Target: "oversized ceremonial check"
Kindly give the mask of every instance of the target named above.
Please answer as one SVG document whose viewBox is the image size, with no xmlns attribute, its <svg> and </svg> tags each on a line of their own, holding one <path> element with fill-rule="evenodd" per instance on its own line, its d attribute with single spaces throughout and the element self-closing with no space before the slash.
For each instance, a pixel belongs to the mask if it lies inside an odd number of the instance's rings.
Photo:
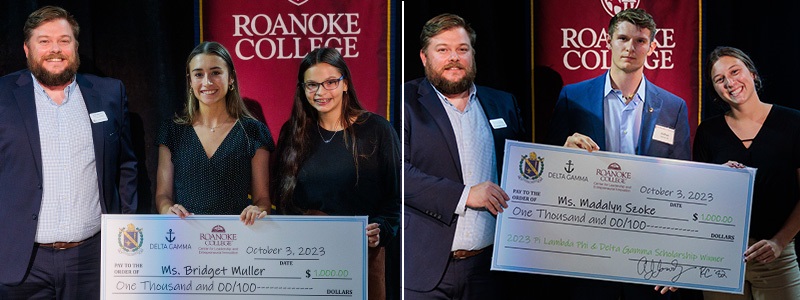
<svg viewBox="0 0 800 300">
<path fill-rule="evenodd" d="M 743 253 L 747 247 L 750 211 L 756 169 L 735 169 L 725 166 L 598 151 L 592 153 L 579 149 L 506 141 L 502 187 L 510 197 L 509 207 L 498 215 L 492 269 L 497 270 L 545 274 L 738 293 L 743 293 L 744 272 Z"/>
<path fill-rule="evenodd" d="M 103 299 L 339 299 L 367 299 L 367 242 L 365 232 L 368 217 L 306 216 L 270 216 L 256 221 L 254 225 L 246 226 L 239 220 L 239 216 L 190 216 L 183 220 L 173 215 L 102 215 L 102 248 L 101 295 Z"/>
</svg>

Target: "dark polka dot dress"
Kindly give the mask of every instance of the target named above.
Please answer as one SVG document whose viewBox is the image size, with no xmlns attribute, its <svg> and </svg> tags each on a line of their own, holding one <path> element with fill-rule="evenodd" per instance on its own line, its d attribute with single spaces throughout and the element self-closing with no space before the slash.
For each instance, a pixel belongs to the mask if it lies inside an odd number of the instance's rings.
<svg viewBox="0 0 800 300">
<path fill-rule="evenodd" d="M 170 149 L 174 171 L 174 202 L 183 205 L 188 211 L 197 214 L 216 214 L 223 215 L 240 214 L 244 208 L 253 203 L 249 196 L 251 190 L 252 176 L 251 161 L 257 149 L 263 148 L 271 152 L 274 151 L 274 142 L 266 125 L 258 120 L 247 118 L 241 118 L 234 125 L 212 157 L 208 158 L 196 133 L 191 125 L 181 125 L 169 120 L 162 123 L 157 140 L 159 145 L 164 145 Z"/>
</svg>

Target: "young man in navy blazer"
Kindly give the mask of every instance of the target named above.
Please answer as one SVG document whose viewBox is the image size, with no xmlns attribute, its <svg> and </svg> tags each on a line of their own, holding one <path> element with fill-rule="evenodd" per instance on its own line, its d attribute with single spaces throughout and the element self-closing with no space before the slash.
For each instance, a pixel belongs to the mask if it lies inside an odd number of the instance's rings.
<svg viewBox="0 0 800 300">
<path fill-rule="evenodd" d="M 648 81 L 643 74 L 645 60 L 656 48 L 655 36 L 656 25 L 651 15 L 640 9 L 628 9 L 620 12 L 610 20 L 608 31 L 608 46 L 611 51 L 612 64 L 609 71 L 598 77 L 563 87 L 556 105 L 548 136 L 548 144 L 581 148 L 590 151 L 600 150 L 658 157 L 690 160 L 691 153 L 687 106 L 684 100 Z M 569 299 L 620 299 L 660 299 L 665 297 L 654 291 L 652 286 L 567 278 L 558 281 L 566 283 L 561 288 L 570 295 Z M 658 288 L 662 294 L 675 288 Z"/>
<path fill-rule="evenodd" d="M 475 73 L 474 47 L 475 32 L 460 16 L 444 14 L 433 18 L 426 23 L 420 36 L 422 46 L 420 58 L 425 68 L 426 77 L 404 83 L 404 235 L 404 277 L 405 299 L 492 299 L 497 297 L 502 283 L 498 278 L 499 274 L 490 270 L 495 220 L 495 215 L 507 207 L 508 195 L 498 186 L 498 176 L 502 168 L 505 139 L 524 140 L 524 132 L 516 99 L 509 93 L 473 84 Z"/>
<path fill-rule="evenodd" d="M 0 299 L 98 299 L 100 295 L 100 222 L 102 213 L 135 213 L 137 205 L 136 184 L 136 160 L 132 151 L 125 88 L 119 80 L 78 74 L 78 24 L 68 12 L 58 7 L 46 6 L 32 13 L 24 26 L 25 39 L 24 46 L 29 68 L 0 78 L 0 187 L 0 235 L 4 239 L 0 252 L 3 261 L 0 276 Z"/>
</svg>

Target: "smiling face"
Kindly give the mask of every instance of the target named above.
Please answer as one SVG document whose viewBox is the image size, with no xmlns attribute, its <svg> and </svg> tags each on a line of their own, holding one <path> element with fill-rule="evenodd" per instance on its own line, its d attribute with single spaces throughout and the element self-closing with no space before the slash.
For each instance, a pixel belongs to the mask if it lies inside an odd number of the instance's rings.
<svg viewBox="0 0 800 300">
<path fill-rule="evenodd" d="M 474 56 L 474 50 L 471 45 L 469 35 L 465 29 L 461 27 L 456 27 L 443 31 L 430 38 L 428 46 L 420 52 L 420 57 L 425 68 L 426 77 L 440 92 L 446 95 L 458 94 L 468 90 L 471 86 L 476 76 L 476 70 Z"/>
<path fill-rule="evenodd" d="M 77 72 L 80 63 L 77 53 L 77 43 L 70 25 L 65 19 L 56 19 L 51 21 L 45 22 L 32 30 L 30 39 L 24 45 L 24 50 L 26 55 L 29 68 L 33 74 L 42 85 L 50 87 L 62 86 L 70 83 Z"/>
<path fill-rule="evenodd" d="M 613 65 L 612 68 L 620 70 L 626 73 L 631 73 L 642 70 L 646 58 L 656 49 L 656 43 L 650 40 L 650 30 L 646 28 L 640 28 L 630 22 L 622 21 L 616 25 L 616 29 L 608 42 L 608 47 L 611 51 Z"/>
<path fill-rule="evenodd" d="M 756 75 L 752 73 L 740 59 L 730 56 L 721 56 L 714 64 L 711 71 L 713 86 L 720 98 L 730 105 L 739 105 L 744 103 L 753 98 L 756 94 L 755 81 Z"/>
<path fill-rule="evenodd" d="M 304 83 L 318 86 L 316 90 L 310 91 L 304 88 L 304 91 L 309 104 L 317 110 L 321 116 L 329 115 L 334 116 L 336 120 L 341 115 L 343 94 L 348 90 L 347 81 L 342 79 L 342 73 L 335 67 L 327 63 L 317 63 L 308 68 L 304 73 Z M 326 86 L 330 87 L 335 85 L 335 88 L 328 90 Z"/>
<path fill-rule="evenodd" d="M 190 81 L 193 93 L 200 103 L 210 106 L 215 105 L 225 105 L 225 98 L 230 86 L 233 82 L 227 65 L 221 57 L 209 54 L 198 54 L 190 61 L 189 68 L 189 73 Z"/>
</svg>

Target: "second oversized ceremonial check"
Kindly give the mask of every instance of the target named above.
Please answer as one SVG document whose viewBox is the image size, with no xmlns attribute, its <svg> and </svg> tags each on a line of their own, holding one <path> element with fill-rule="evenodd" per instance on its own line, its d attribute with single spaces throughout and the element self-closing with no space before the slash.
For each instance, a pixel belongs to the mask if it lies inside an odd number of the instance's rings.
<svg viewBox="0 0 800 300">
<path fill-rule="evenodd" d="M 509 207 L 498 215 L 492 269 L 670 286 L 735 293 L 742 293 L 745 267 L 742 261 L 747 242 L 755 169 L 735 169 L 725 166 L 606 152 L 589 153 L 585 150 L 506 141 L 502 187 L 510 196 Z"/>
<path fill-rule="evenodd" d="M 191 216 L 184 220 L 172 215 L 102 215 L 102 280 L 101 296 L 105 299 L 239 299 L 245 296 L 274 299 L 329 299 L 336 298 L 367 299 L 366 225 L 368 217 L 306 216 L 269 216 L 256 222 L 251 226 L 245 226 L 237 216 Z"/>
</svg>

